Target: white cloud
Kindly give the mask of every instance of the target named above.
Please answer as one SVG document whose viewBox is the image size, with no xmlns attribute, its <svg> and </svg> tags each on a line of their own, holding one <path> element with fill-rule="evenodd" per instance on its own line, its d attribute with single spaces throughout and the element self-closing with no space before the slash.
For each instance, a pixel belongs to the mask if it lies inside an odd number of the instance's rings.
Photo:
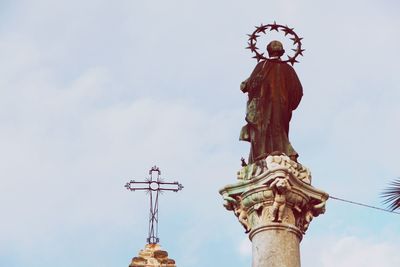
<svg viewBox="0 0 400 267">
<path fill-rule="evenodd" d="M 236 112 L 223 111 L 211 114 L 198 109 L 183 100 L 169 101 L 161 99 L 136 99 L 115 104 L 108 102 L 103 106 L 103 101 L 114 94 L 107 88 L 113 79 L 103 68 L 91 68 L 63 89 L 55 82 L 44 77 L 36 77 L 36 84 L 24 83 L 29 90 L 33 85 L 34 91 L 22 90 L 16 94 L 30 93 L 18 107 L 9 107 L 8 116 L 18 118 L 18 125 L 13 125 L 11 118 L 7 124 L 1 125 L 0 139 L 9 154 L 2 154 L 4 183 L 0 190 L 1 207 L 6 218 L 0 231 L 5 241 L 24 253 L 26 261 L 32 257 L 44 257 L 45 252 L 51 253 L 48 258 L 65 256 L 65 248 L 70 245 L 70 238 L 78 239 L 85 234 L 94 234 L 88 229 L 103 229 L 101 236 L 81 242 L 80 246 L 88 247 L 95 239 L 99 247 L 118 233 L 120 228 L 126 229 L 128 235 L 139 235 L 145 238 L 148 204 L 147 196 L 127 192 L 122 185 L 130 179 L 144 179 L 150 166 L 158 163 L 167 179 L 179 180 L 185 187 L 184 193 L 198 199 L 205 197 L 202 201 L 182 202 L 182 197 L 170 197 L 161 201 L 162 211 L 165 215 L 176 206 L 180 209 L 207 210 L 209 215 L 223 211 L 217 191 L 224 184 L 215 178 L 223 177 L 224 170 L 228 169 L 235 155 L 221 149 L 228 146 L 229 129 L 221 121 L 231 124 Z M 207 235 L 196 244 L 192 243 L 192 254 L 207 242 Z M 208 223 L 209 217 L 198 221 L 202 227 Z M 213 156 L 206 156 L 211 149 Z M 130 226 L 136 226 L 135 234 Z M 22 88 L 14 85 L 17 91 Z M 52 250 L 46 250 L 50 245 Z M 215 170 L 210 174 L 209 169 Z"/>
<path fill-rule="evenodd" d="M 360 238 L 349 236 L 350 237 L 345 237 L 338 240 L 329 248 L 325 245 L 321 257 L 322 267 L 353 267 L 357 266 L 370 267 L 380 266 L 391 267 L 395 267 L 400 265 L 400 255 L 398 252 L 400 248 L 400 245 L 382 241 L 377 242 L 368 238 Z"/>
</svg>

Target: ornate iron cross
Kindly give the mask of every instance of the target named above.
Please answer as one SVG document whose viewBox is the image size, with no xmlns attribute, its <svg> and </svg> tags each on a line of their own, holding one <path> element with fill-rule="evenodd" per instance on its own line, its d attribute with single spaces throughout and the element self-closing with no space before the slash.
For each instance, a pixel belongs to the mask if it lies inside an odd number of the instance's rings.
<svg viewBox="0 0 400 267">
<path fill-rule="evenodd" d="M 125 185 L 126 188 L 131 191 L 141 190 L 145 191 L 149 194 L 150 198 L 150 205 L 149 228 L 149 232 L 147 240 L 148 244 L 155 244 L 159 242 L 158 233 L 158 200 L 159 194 L 165 191 L 170 191 L 177 192 L 183 189 L 183 185 L 175 181 L 176 182 L 165 182 L 160 178 L 161 172 L 157 166 L 155 166 L 150 169 L 149 174 L 150 176 L 143 182 L 137 182 L 132 180 Z M 157 177 L 155 181 L 152 173 L 157 172 Z"/>
</svg>

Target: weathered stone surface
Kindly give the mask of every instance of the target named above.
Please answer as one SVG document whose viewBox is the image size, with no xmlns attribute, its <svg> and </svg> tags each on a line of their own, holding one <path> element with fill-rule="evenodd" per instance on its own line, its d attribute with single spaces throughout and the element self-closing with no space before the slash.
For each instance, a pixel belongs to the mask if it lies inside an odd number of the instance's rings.
<svg viewBox="0 0 400 267">
<path fill-rule="evenodd" d="M 325 212 L 325 204 L 329 194 L 311 187 L 311 172 L 305 167 L 283 154 L 271 156 L 244 167 L 238 173 L 238 183 L 225 186 L 220 192 L 224 199 L 224 207 L 233 212 L 249 235 L 253 248 L 253 267 L 300 267 L 300 259 L 299 244 L 313 218 Z"/>
<path fill-rule="evenodd" d="M 271 224 L 260 229 L 259 227 L 258 233 L 253 233 L 252 237 L 252 249 L 253 259 L 252 266 L 255 267 L 300 267 L 300 254 L 299 245 L 301 233 L 296 229 L 281 223 Z"/>
<path fill-rule="evenodd" d="M 169 259 L 167 251 L 161 250 L 161 246 L 158 244 L 147 244 L 144 249 L 139 252 L 139 256 L 133 258 L 131 264 L 128 266 L 131 267 L 176 267 L 175 262 L 173 259 Z"/>
</svg>

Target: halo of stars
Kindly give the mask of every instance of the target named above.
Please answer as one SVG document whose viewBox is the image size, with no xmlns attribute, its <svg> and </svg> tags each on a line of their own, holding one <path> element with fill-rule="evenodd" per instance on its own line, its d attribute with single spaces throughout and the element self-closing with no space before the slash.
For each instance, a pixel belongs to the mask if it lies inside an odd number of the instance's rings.
<svg viewBox="0 0 400 267">
<path fill-rule="evenodd" d="M 293 56 L 286 56 L 289 58 L 286 60 L 282 60 L 282 62 L 286 62 L 291 64 L 298 63 L 296 59 L 299 55 L 303 56 L 304 49 L 302 49 L 302 45 L 301 40 L 304 38 L 300 38 L 294 31 L 294 28 L 289 28 L 291 27 L 281 25 L 275 23 L 271 24 L 256 26 L 256 30 L 252 34 L 248 34 L 249 37 L 248 42 L 248 47 L 245 48 L 249 50 L 256 55 L 252 57 L 258 60 L 257 61 L 265 60 L 269 60 L 263 55 L 265 54 L 258 51 L 260 49 L 256 46 L 257 40 L 261 33 L 266 34 L 269 32 L 267 30 L 271 31 L 276 30 L 274 31 L 280 32 L 281 31 L 285 33 L 285 36 L 289 35 L 293 37 L 289 38 L 293 41 L 293 45 L 297 45 L 295 49 L 291 50 L 295 52 Z"/>
</svg>

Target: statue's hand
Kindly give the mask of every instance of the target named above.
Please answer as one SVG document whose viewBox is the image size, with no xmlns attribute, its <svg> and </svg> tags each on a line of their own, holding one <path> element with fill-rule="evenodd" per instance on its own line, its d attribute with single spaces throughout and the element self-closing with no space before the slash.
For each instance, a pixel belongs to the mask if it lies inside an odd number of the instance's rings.
<svg viewBox="0 0 400 267">
<path fill-rule="evenodd" d="M 242 82 L 240 86 L 240 90 L 244 93 L 246 93 L 248 91 L 247 88 L 247 83 L 248 79 L 246 79 L 246 80 Z"/>
</svg>

